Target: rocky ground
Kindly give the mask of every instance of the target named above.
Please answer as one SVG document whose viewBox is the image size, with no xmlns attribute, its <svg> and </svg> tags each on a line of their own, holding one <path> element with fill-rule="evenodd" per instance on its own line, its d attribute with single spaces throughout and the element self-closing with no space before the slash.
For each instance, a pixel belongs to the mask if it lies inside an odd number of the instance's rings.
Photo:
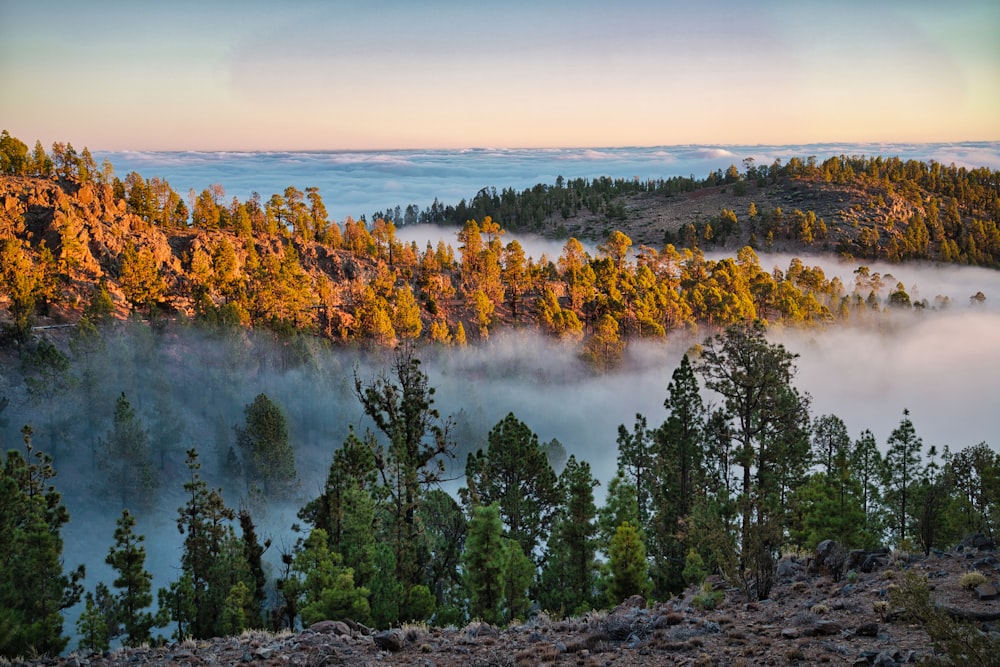
<svg viewBox="0 0 1000 667">
<path fill-rule="evenodd" d="M 697 598 L 702 591 L 692 588 L 683 597 L 650 605 L 637 596 L 608 612 L 596 612 L 570 620 L 553 620 L 542 614 L 524 624 L 502 629 L 475 622 L 461 629 L 412 626 L 375 633 L 353 622 L 325 621 L 297 633 L 248 632 L 238 637 L 176 643 L 161 647 L 118 650 L 101 655 L 83 653 L 25 663 L 66 667 L 129 665 L 213 665 L 334 666 L 491 667 L 549 665 L 576 665 L 582 667 L 676 665 L 733 666 L 770 665 L 898 665 L 921 662 L 935 655 L 924 627 L 904 619 L 888 600 L 907 569 L 926 577 L 936 605 L 990 633 L 1000 647 L 1000 602 L 995 598 L 1000 565 L 993 548 L 965 545 L 948 552 L 917 556 L 879 552 L 840 554 L 847 557 L 842 576 L 835 580 L 826 566 L 815 567 L 827 552 L 809 560 L 788 556 L 779 562 L 774 590 L 768 600 L 747 603 L 740 592 L 711 577 L 721 599 L 714 609 L 703 609 Z M 963 573 L 981 571 L 988 583 L 973 591 L 959 585 Z M 1000 649 L 989 658 L 1000 664 Z"/>
</svg>

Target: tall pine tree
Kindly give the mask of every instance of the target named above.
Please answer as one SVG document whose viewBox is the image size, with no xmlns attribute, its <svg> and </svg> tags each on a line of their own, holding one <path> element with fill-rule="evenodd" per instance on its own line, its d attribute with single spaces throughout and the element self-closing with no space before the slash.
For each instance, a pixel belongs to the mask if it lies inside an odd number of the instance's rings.
<svg viewBox="0 0 1000 667">
<path fill-rule="evenodd" d="M 114 534 L 115 543 L 110 549 L 105 562 L 118 573 L 112 585 L 120 592 L 114 597 L 115 617 L 122 627 L 125 635 L 124 644 L 135 646 L 151 640 L 150 630 L 156 623 L 154 615 L 146 609 L 153 603 L 152 586 L 152 576 L 145 568 L 146 553 L 143 544 L 145 537 L 134 532 L 135 519 L 127 510 L 123 510 Z"/>
<path fill-rule="evenodd" d="M 885 468 L 885 484 L 887 491 L 887 500 L 894 519 L 893 528 L 900 543 L 905 541 L 909 533 L 909 525 L 913 511 L 911 494 L 918 478 L 922 441 L 917 435 L 909 414 L 908 409 L 904 409 L 902 420 L 889 436 L 884 462 Z"/>
<path fill-rule="evenodd" d="M 559 479 L 559 487 L 564 499 L 547 544 L 545 561 L 541 572 L 537 598 L 542 608 L 560 615 L 569 615 L 588 611 L 595 603 L 594 597 L 597 569 L 595 561 L 596 549 L 596 533 L 595 518 L 597 513 L 593 489 L 599 484 L 592 476 L 589 464 L 571 455 Z"/>
<path fill-rule="evenodd" d="M 50 482 L 56 474 L 49 456 L 34 450 L 31 441 L 32 429 L 26 425 L 22 430 L 26 454 L 14 450 L 8 451 L 0 475 L 0 558 L 0 656 L 10 657 L 40 654 L 56 655 L 64 649 L 69 640 L 62 635 L 63 623 L 62 611 L 78 602 L 82 593 L 83 565 L 67 575 L 63 569 L 61 530 L 70 519 L 60 494 Z"/>
</svg>

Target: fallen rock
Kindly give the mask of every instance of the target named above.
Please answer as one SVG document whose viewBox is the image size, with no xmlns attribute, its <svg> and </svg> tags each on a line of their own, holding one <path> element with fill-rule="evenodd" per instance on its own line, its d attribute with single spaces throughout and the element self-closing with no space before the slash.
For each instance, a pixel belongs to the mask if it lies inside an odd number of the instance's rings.
<svg viewBox="0 0 1000 667">
<path fill-rule="evenodd" d="M 352 631 L 349 625 L 342 621 L 336 621 L 324 620 L 310 625 L 308 629 L 316 633 L 325 634 L 330 634 L 349 637 L 352 636 Z"/>
<path fill-rule="evenodd" d="M 972 567 L 977 570 L 986 570 L 993 569 L 996 565 L 998 561 L 995 557 L 991 556 L 974 561 Z"/>
<path fill-rule="evenodd" d="M 799 638 L 800 634 L 799 630 L 795 628 L 785 628 L 781 630 L 781 637 L 785 639 L 795 639 Z"/>
<path fill-rule="evenodd" d="M 878 634 L 878 624 L 874 622 L 870 622 L 861 625 L 856 629 L 855 633 L 857 636 L 872 637 L 876 637 Z"/>
<path fill-rule="evenodd" d="M 801 568 L 800 564 L 789 558 L 782 558 L 777 565 L 776 570 L 776 577 L 787 580 L 792 578 L 797 574 L 798 574 Z"/>
<path fill-rule="evenodd" d="M 982 533 L 975 533 L 967 536 L 955 547 L 955 551 L 959 552 L 964 551 L 995 550 L 996 546 L 994 542 L 987 537 Z"/>
<path fill-rule="evenodd" d="M 805 636 L 829 636 L 841 633 L 843 629 L 841 625 L 835 621 L 821 620 L 809 626 L 805 627 L 802 631 Z"/>
<path fill-rule="evenodd" d="M 827 539 L 820 542 L 817 546 L 808 570 L 812 574 L 826 573 L 832 576 L 834 580 L 838 581 L 843 571 L 848 555 L 844 547 L 834 540 Z"/>
<path fill-rule="evenodd" d="M 868 554 L 865 558 L 861 566 L 861 571 L 864 573 L 870 573 L 884 564 L 879 554 Z"/>
<path fill-rule="evenodd" d="M 979 585 L 974 590 L 977 596 L 980 601 L 988 601 L 997 599 L 999 595 L 996 586 L 988 582 Z"/>
<path fill-rule="evenodd" d="M 641 595 L 636 594 L 623 601 L 617 608 L 634 609 L 645 609 L 647 605 L 646 599 Z"/>
<path fill-rule="evenodd" d="M 377 647 L 383 650 L 393 652 L 397 652 L 403 649 L 405 642 L 405 636 L 402 630 L 398 629 L 393 629 L 387 631 L 379 632 L 374 635 L 374 641 Z"/>
</svg>

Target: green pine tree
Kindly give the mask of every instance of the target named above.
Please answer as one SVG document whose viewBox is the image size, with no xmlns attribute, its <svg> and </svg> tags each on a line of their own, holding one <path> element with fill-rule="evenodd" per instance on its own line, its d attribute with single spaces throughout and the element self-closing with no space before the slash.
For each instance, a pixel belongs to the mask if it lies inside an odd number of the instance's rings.
<svg viewBox="0 0 1000 667">
<path fill-rule="evenodd" d="M 618 527 L 608 549 L 609 556 L 610 578 L 608 589 L 609 600 L 612 605 L 616 605 L 633 595 L 648 595 L 651 588 L 651 582 L 649 578 L 645 546 L 638 530 L 626 521 Z"/>
<path fill-rule="evenodd" d="M 248 563 L 243 543 L 237 538 L 232 523 L 236 516 L 235 512 L 226 506 L 219 490 L 210 490 L 200 474 L 200 465 L 197 450 L 188 450 L 187 461 L 191 479 L 183 485 L 188 498 L 184 506 L 178 509 L 177 527 L 185 537 L 181 561 L 181 577 L 167 588 L 157 592 L 161 608 L 169 609 L 169 617 L 177 623 L 176 637 L 208 638 L 225 634 L 224 612 L 233 587 L 243 581 L 251 592 L 256 585 Z"/>
<path fill-rule="evenodd" d="M 0 473 L 0 544 L 0 617 L 4 631 L 0 631 L 0 656 L 56 655 L 64 649 L 69 640 L 62 635 L 63 611 L 80 600 L 82 592 L 83 565 L 67 575 L 63 569 L 61 529 L 70 519 L 60 494 L 50 482 L 56 474 L 50 457 L 34 450 L 31 441 L 32 429 L 26 425 L 22 430 L 25 446 L 25 454 L 14 450 L 8 451 Z"/>
<path fill-rule="evenodd" d="M 150 629 L 157 623 L 152 612 L 144 611 L 153 603 L 152 586 L 152 576 L 145 568 L 146 553 L 143 544 L 145 537 L 134 532 L 135 519 L 127 510 L 123 510 L 114 534 L 115 543 L 110 549 L 105 562 L 118 573 L 112 585 L 120 591 L 114 598 L 116 620 L 122 624 L 125 636 L 124 644 L 134 646 L 151 641 Z"/>
<path fill-rule="evenodd" d="M 592 476 L 588 462 L 578 462 L 575 456 L 571 454 L 559 479 L 559 487 L 565 498 L 547 543 L 545 563 L 541 572 L 538 590 L 538 601 L 542 608 L 560 615 L 569 615 L 589 611 L 594 605 L 594 592 L 597 570 L 595 561 L 596 547 L 596 532 L 595 517 L 597 512 L 593 489 L 598 483 Z"/>
<path fill-rule="evenodd" d="M 76 627 L 79 638 L 79 649 L 93 651 L 98 653 L 108 650 L 112 634 L 112 629 L 109 625 L 109 610 L 102 605 L 102 600 L 110 599 L 110 592 L 104 584 L 98 584 L 96 594 L 88 591 L 85 596 L 85 607 L 76 621 Z"/>
<path fill-rule="evenodd" d="M 463 577 L 468 597 L 469 613 L 471 617 L 492 624 L 500 624 L 503 619 L 505 552 L 503 548 L 502 525 L 499 508 L 495 503 L 491 505 L 475 507 L 469 525 L 469 530 L 463 555 Z"/>
<path fill-rule="evenodd" d="M 904 410 L 901 422 L 892 432 L 888 440 L 884 463 L 885 486 L 887 490 L 887 502 L 894 518 L 893 528 L 900 543 L 904 542 L 910 533 L 910 525 L 914 511 L 912 495 L 914 487 L 918 480 L 920 457 L 923 442 L 917 435 L 908 410 Z"/>
<path fill-rule="evenodd" d="M 261 484 L 265 497 L 284 497 L 294 488 L 296 477 L 294 454 L 289 438 L 285 416 L 281 408 L 262 393 L 257 396 L 253 402 L 245 406 L 245 426 L 235 428 L 237 442 L 243 458 L 248 484 Z"/>
<path fill-rule="evenodd" d="M 539 544 L 546 537 L 559 503 L 559 495 L 556 476 L 537 437 L 528 426 L 510 413 L 489 431 L 487 451 L 480 450 L 469 456 L 466 467 L 467 488 L 459 491 L 467 506 L 497 504 L 509 537 L 519 543 L 526 554 L 532 555 Z"/>
<path fill-rule="evenodd" d="M 355 587 L 353 570 L 343 566 L 341 557 L 327 548 L 328 537 L 323 529 L 313 529 L 294 559 L 292 570 L 301 580 L 297 588 L 301 591 L 300 612 L 304 623 L 308 625 L 326 619 L 340 620 L 349 619 L 368 623 L 371 611 L 368 599 L 369 589 Z"/>
<path fill-rule="evenodd" d="M 157 478 L 153 473 L 152 452 L 147 432 L 123 392 L 117 399 L 112 428 L 100 442 L 101 456 L 98 462 L 100 468 L 105 472 L 107 489 L 117 493 L 122 507 L 133 505 L 140 505 L 153 502 L 152 493 L 157 487 Z"/>
</svg>

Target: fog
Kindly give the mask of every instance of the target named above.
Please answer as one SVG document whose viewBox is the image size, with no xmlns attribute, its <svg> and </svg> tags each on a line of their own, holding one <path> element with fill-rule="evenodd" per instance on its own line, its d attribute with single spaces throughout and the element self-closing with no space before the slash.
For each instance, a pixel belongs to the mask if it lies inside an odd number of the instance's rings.
<svg viewBox="0 0 1000 667">
<path fill-rule="evenodd" d="M 527 189 L 539 183 L 553 184 L 560 175 L 567 179 L 599 177 L 653 179 L 694 176 L 701 177 L 734 164 L 741 168 L 744 158 L 753 158 L 758 166 L 768 166 L 778 159 L 785 163 L 792 157 L 816 156 L 819 162 L 836 155 L 894 156 L 973 168 L 983 166 L 1000 169 L 1000 142 L 964 142 L 944 144 L 876 143 L 838 143 L 767 146 L 683 146 L 553 149 L 478 148 L 465 150 L 266 152 L 166 152 L 148 151 L 94 152 L 97 163 L 109 158 L 120 178 L 135 170 L 146 178 L 163 177 L 185 198 L 191 188 L 198 192 L 213 184 L 222 184 L 228 198 L 246 199 L 256 190 L 264 200 L 292 185 L 303 191 L 308 187 L 318 186 L 331 217 L 341 223 L 346 217 L 370 216 L 375 212 L 414 204 L 422 211 L 436 198 L 445 205 L 470 199 L 484 187 Z"/>
<path fill-rule="evenodd" d="M 307 361 L 295 366 L 285 347 L 257 338 L 231 340 L 190 327 L 171 327 L 156 335 L 143 326 L 118 325 L 103 356 L 93 359 L 100 389 L 92 405 L 63 400 L 56 416 L 61 428 L 56 458 L 58 485 L 73 518 L 64 532 L 66 565 L 87 564 L 87 589 L 112 577 L 104 561 L 121 508 L 115 496 L 102 486 L 90 446 L 111 429 L 115 397 L 123 390 L 148 428 L 167 399 L 180 437 L 157 474 L 162 483 L 152 507 L 136 510 L 139 530 L 147 535 L 148 565 L 159 588 L 177 576 L 182 538 L 176 529 L 177 508 L 183 504 L 184 450 L 198 447 L 209 485 L 222 487 L 228 504 L 236 508 L 246 491 L 240 482 L 220 477 L 220 452 L 234 442 L 232 426 L 243 423 L 243 407 L 262 391 L 282 407 L 288 418 L 301 484 L 299 494 L 286 502 L 252 506 L 262 534 L 275 540 L 268 556 L 273 560 L 298 537 L 289 530 L 299 507 L 320 492 L 334 449 L 343 441 L 350 424 L 360 431 L 371 427 L 352 391 L 354 373 L 368 381 L 392 362 L 390 352 L 372 354 L 315 345 Z M 998 334 L 1000 330 L 1000 273 L 972 268 L 908 265 L 874 266 L 933 299 L 938 293 L 952 298 L 949 308 L 877 314 L 853 325 L 811 329 L 771 328 L 770 338 L 798 354 L 795 386 L 812 397 L 812 415 L 838 414 L 854 439 L 870 428 L 882 449 L 907 408 L 925 447 L 959 449 L 985 441 L 996 450 L 1000 444 L 1000 424 L 995 411 L 1000 389 Z M 663 422 L 666 387 L 681 356 L 705 336 L 671 333 L 665 341 L 629 344 L 621 368 L 599 376 L 580 360 L 576 348 L 525 331 L 494 334 L 487 343 L 463 348 L 423 348 L 419 353 L 442 415 L 456 416 L 459 454 L 451 467 L 454 477 L 445 488 L 457 490 L 466 454 L 485 444 L 486 432 L 509 411 L 527 424 L 545 442 L 557 438 L 570 453 L 589 462 L 601 483 L 598 499 L 615 471 L 617 426 L 632 426 L 636 413 L 644 414 L 652 427 Z M 17 446 L 21 424 L 33 423 L 36 446 L 48 450 L 51 434 L 46 411 L 28 401 L 21 379 L 13 371 L 3 377 L 0 392 L 10 397 L 3 448 Z M 807 257 L 804 262 L 851 280 L 855 268 L 831 258 Z M 761 256 L 762 267 L 787 269 L 788 256 Z M 83 431 L 83 415 L 90 410 L 97 425 L 96 433 Z M 988 298 L 975 306 L 967 298 L 979 290 Z M 66 631 L 72 633 L 76 609 L 68 616 Z"/>
<path fill-rule="evenodd" d="M 228 506 L 237 507 L 246 486 L 220 476 L 220 457 L 234 440 L 233 426 L 243 422 L 243 407 L 262 391 L 283 408 L 288 419 L 301 485 L 297 496 L 285 502 L 252 506 L 262 536 L 275 541 L 267 555 L 272 561 L 298 537 L 289 530 L 298 508 L 320 492 L 334 450 L 342 443 L 351 424 L 360 431 L 370 427 L 352 390 L 354 372 L 365 381 L 388 366 L 392 356 L 313 345 L 305 362 L 291 360 L 289 347 L 252 334 L 235 340 L 180 325 L 155 334 L 143 326 L 118 325 L 105 353 L 93 358 L 98 390 L 90 402 L 62 396 L 54 412 L 31 402 L 16 368 L 0 368 L 0 395 L 11 399 L 0 435 L 3 450 L 19 446 L 21 425 L 32 423 L 37 448 L 56 451 L 57 483 L 72 517 L 64 533 L 66 566 L 87 565 L 86 589 L 113 578 L 104 562 L 121 508 L 102 480 L 91 448 L 111 429 L 115 398 L 123 391 L 149 429 L 168 404 L 177 438 L 157 475 L 161 483 L 151 507 L 135 510 L 139 531 L 147 536 L 148 567 L 154 574 L 154 588 L 165 586 L 178 574 L 182 538 L 176 527 L 177 508 L 183 505 L 184 451 L 197 447 L 209 485 L 222 487 Z M 924 445 L 959 449 L 982 442 L 1000 449 L 1000 422 L 995 411 L 1000 388 L 1000 272 L 974 268 L 865 263 L 872 270 L 902 282 L 913 300 L 948 296 L 949 308 L 880 313 L 845 326 L 802 330 L 773 328 L 768 336 L 798 354 L 795 386 L 812 397 L 812 415 L 838 414 L 853 438 L 870 428 L 882 448 L 907 408 Z M 229 197 L 280 192 L 287 186 L 319 186 L 332 217 L 338 220 L 412 202 L 425 208 L 434 198 L 451 205 L 487 186 L 524 188 L 557 178 L 701 176 L 753 156 L 759 166 L 794 156 L 853 154 L 886 155 L 1000 169 L 1000 142 L 938 145 L 866 144 L 783 146 L 531 150 L 409 151 L 366 153 L 107 153 L 120 177 L 132 170 L 166 178 L 181 195 L 221 182 Z M 447 489 L 459 488 L 466 454 L 485 444 L 487 431 L 511 411 L 545 442 L 557 438 L 570 453 L 588 461 L 599 480 L 598 499 L 615 471 L 617 425 L 631 426 L 639 412 L 655 427 L 665 419 L 666 386 L 682 355 L 705 336 L 671 332 L 665 341 L 629 344 L 621 368 L 598 376 L 580 359 L 578 349 L 525 331 L 494 334 L 487 343 L 460 349 L 424 348 L 419 353 L 442 415 L 457 417 L 458 452 Z M 828 277 L 838 275 L 850 290 L 858 264 L 820 256 L 801 258 L 807 266 L 821 265 Z M 456 248 L 455 229 L 401 228 L 397 235 L 422 247 L 441 238 Z M 566 242 L 510 234 L 534 257 L 557 258 Z M 787 270 L 791 256 L 759 255 L 762 268 Z M 68 616 L 64 632 L 74 634 L 75 609 Z M 973 306 L 968 298 L 982 290 L 986 302 Z"/>
</svg>

